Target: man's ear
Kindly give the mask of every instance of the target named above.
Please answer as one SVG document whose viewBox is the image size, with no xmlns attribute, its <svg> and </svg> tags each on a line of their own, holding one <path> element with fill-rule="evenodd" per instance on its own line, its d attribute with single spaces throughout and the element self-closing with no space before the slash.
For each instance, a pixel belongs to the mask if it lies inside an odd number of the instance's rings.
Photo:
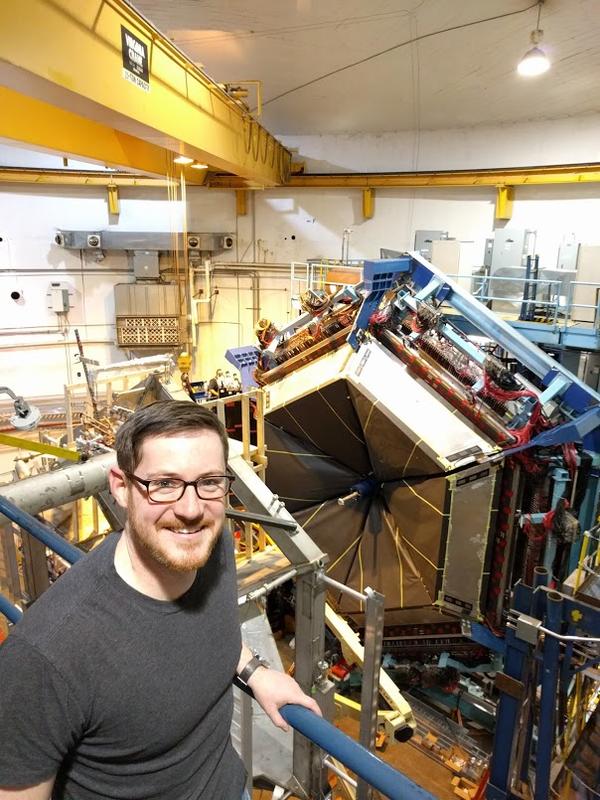
<svg viewBox="0 0 600 800">
<path fill-rule="evenodd" d="M 110 491 L 117 504 L 123 508 L 127 508 L 128 488 L 128 484 L 127 479 L 123 471 L 117 466 L 112 466 L 108 475 Z"/>
</svg>

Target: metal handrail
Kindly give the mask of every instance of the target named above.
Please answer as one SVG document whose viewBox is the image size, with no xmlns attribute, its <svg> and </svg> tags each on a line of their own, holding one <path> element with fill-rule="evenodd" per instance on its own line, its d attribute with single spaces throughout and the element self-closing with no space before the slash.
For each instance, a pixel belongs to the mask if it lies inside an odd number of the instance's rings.
<svg viewBox="0 0 600 800">
<path fill-rule="evenodd" d="M 11 623 L 16 624 L 23 617 L 23 612 L 16 606 L 7 599 L 7 598 L 0 594 L 0 613 L 4 615 Z"/>
<path fill-rule="evenodd" d="M 28 533 L 59 555 L 71 565 L 82 558 L 85 554 L 56 533 L 48 526 L 4 497 L 0 495 L 0 512 Z"/>
<path fill-rule="evenodd" d="M 577 303 L 573 302 L 574 291 L 579 287 L 595 287 L 600 295 L 600 282 L 590 281 L 570 281 L 566 287 L 566 292 L 563 296 L 559 294 L 559 288 L 562 284 L 562 280 L 555 278 L 537 278 L 513 277 L 497 275 L 453 274 L 447 276 L 459 282 L 466 280 L 470 282 L 477 280 L 481 282 L 481 286 L 471 294 L 480 302 L 492 302 L 519 303 L 523 306 L 542 306 L 548 309 L 555 309 L 550 322 L 557 326 L 560 313 L 565 318 L 562 327 L 566 328 L 569 320 L 573 321 L 573 313 L 575 309 L 594 310 L 594 319 L 583 321 L 598 329 L 600 322 L 600 310 L 597 303 Z M 549 292 L 554 292 L 554 299 L 545 300 L 534 298 L 505 297 L 493 294 L 491 284 L 494 280 L 504 283 L 513 283 L 524 286 L 531 285 L 541 287 L 548 287 Z M 489 293 L 483 293 L 488 285 L 490 289 Z M 565 302 L 560 302 L 562 296 Z"/>
<path fill-rule="evenodd" d="M 279 709 L 284 719 L 298 731 L 347 767 L 358 776 L 391 800 L 435 800 L 435 797 L 377 756 L 352 739 L 330 723 L 306 708 L 298 705 L 286 705 Z"/>
</svg>

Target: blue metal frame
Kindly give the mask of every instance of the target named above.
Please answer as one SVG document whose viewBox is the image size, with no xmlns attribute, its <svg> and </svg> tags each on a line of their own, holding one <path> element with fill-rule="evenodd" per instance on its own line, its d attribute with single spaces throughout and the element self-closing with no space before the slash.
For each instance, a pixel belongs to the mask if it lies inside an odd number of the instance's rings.
<svg viewBox="0 0 600 800">
<path fill-rule="evenodd" d="M 368 326 L 368 322 L 373 312 L 377 307 L 384 293 L 391 288 L 401 275 L 408 273 L 417 292 L 437 282 L 436 297 L 445 301 L 457 311 L 476 329 L 498 343 L 518 359 L 521 364 L 538 376 L 545 386 L 549 386 L 558 376 L 563 376 L 565 384 L 558 395 L 562 403 L 578 414 L 593 406 L 600 404 L 600 395 L 559 364 L 550 356 L 531 343 L 528 339 L 428 262 L 417 253 L 410 253 L 406 258 L 397 259 L 364 261 L 364 286 L 369 293 L 364 302 L 348 341 L 356 350 Z"/>
<path fill-rule="evenodd" d="M 519 639 L 513 627 L 507 627 L 505 636 L 507 652 L 503 673 L 525 684 L 532 681 L 535 687 L 540 683 L 541 693 L 537 731 L 534 800 L 546 800 L 550 795 L 550 786 L 552 755 L 555 742 L 555 714 L 557 690 L 566 692 L 577 669 L 569 662 L 574 647 L 567 641 L 560 661 L 560 639 L 547 635 L 539 642 L 541 673 L 536 677 L 537 663 L 533 644 Z M 543 628 L 567 635 L 600 636 L 600 609 L 566 595 L 547 589 L 549 572 L 543 568 L 537 568 L 534 589 L 518 583 L 515 588 L 513 609 L 542 621 Z M 510 763 L 515 737 L 524 737 L 523 760 L 519 767 L 519 777 L 523 780 L 527 777 L 533 742 L 533 727 L 531 710 L 525 727 L 518 727 L 518 716 L 522 701 L 501 690 L 489 783 L 486 795 L 487 800 L 518 800 L 510 790 Z"/>
</svg>

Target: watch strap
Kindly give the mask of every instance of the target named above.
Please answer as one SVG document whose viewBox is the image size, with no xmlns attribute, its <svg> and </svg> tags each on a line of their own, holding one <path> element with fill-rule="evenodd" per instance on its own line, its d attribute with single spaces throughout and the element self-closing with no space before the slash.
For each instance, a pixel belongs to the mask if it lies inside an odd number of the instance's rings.
<svg viewBox="0 0 600 800">
<path fill-rule="evenodd" d="M 240 680 L 247 684 L 249 679 L 253 675 L 257 668 L 262 666 L 268 668 L 268 664 L 262 659 L 258 656 L 254 655 L 248 662 L 245 666 L 241 671 L 238 676 Z"/>
</svg>

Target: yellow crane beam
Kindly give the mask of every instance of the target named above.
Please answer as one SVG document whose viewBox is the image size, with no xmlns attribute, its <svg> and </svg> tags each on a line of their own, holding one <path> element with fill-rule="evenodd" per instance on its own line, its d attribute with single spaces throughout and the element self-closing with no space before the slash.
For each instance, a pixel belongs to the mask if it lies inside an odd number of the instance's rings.
<svg viewBox="0 0 600 800">
<path fill-rule="evenodd" d="M 156 180 L 148 176 L 175 173 L 172 152 L 108 126 L 7 88 L 0 86 L 0 136 L 35 149 L 56 152 L 67 157 L 147 174 L 142 177 L 156 185 Z M 18 182 L 29 182 L 28 176 L 40 176 L 33 182 L 48 183 L 81 183 L 81 180 L 72 180 L 72 174 L 64 170 L 28 170 L 0 168 L 3 181 Z M 206 179 L 207 170 L 199 171 L 188 167 L 185 171 L 186 182 L 203 184 Z M 89 178 L 88 183 L 93 183 L 100 174 L 91 172 L 78 173 Z M 104 185 L 107 181 L 100 178 L 99 182 Z M 57 180 L 61 172 L 65 178 Z"/>
<path fill-rule="evenodd" d="M 284 188 L 351 188 L 364 190 L 382 188 L 471 187 L 475 186 L 504 187 L 530 185 L 541 185 L 600 182 L 600 163 L 593 163 L 529 168 L 420 172 L 317 174 L 292 174 Z M 232 176 L 222 175 L 211 175 L 208 182 L 211 188 L 225 188 L 232 189 L 241 188 L 246 184 Z"/>
<path fill-rule="evenodd" d="M 155 178 L 141 174 L 116 173 L 112 171 L 108 171 L 57 169 L 37 169 L 6 167 L 0 166 L 0 183 L 56 185 L 99 186 L 107 188 L 112 186 L 121 187 L 166 187 L 172 182 L 167 179 Z"/>
<path fill-rule="evenodd" d="M 173 44 L 123 0 L 2 0 L 0 7 L 0 85 L 33 100 L 37 100 L 126 136 L 128 161 L 106 161 L 157 175 L 167 175 L 166 165 L 147 170 L 135 149 L 150 145 L 164 152 L 184 155 L 215 170 L 228 172 L 262 187 L 285 183 L 290 172 L 291 154 L 237 102 L 178 50 Z M 15 140 L 14 129 L 4 108 L 0 118 L 0 137 Z M 83 154 L 94 148 L 94 140 L 83 141 L 83 132 L 75 133 L 81 139 L 71 151 Z M 39 141 L 52 134 L 45 125 L 37 135 Z M 33 116 L 28 116 L 29 125 L 40 127 Z M 16 141 L 33 142 L 27 137 Z M 100 152 L 95 158 L 105 160 Z"/>
</svg>

